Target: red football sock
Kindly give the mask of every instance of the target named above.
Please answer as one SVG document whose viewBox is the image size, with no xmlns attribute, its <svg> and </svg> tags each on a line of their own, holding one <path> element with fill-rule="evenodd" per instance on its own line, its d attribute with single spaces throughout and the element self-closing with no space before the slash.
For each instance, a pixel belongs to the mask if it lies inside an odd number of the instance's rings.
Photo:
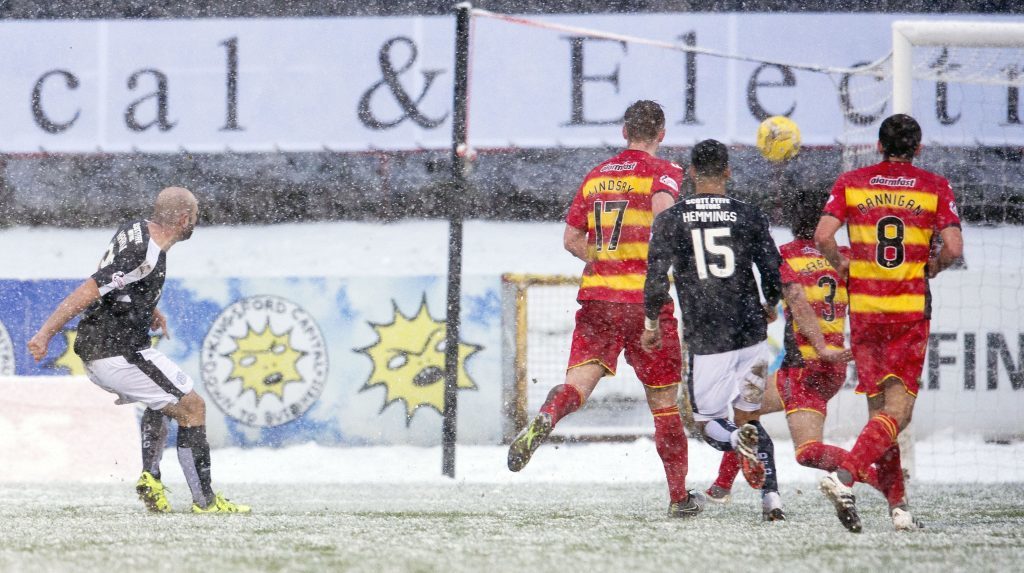
<svg viewBox="0 0 1024 573">
<path fill-rule="evenodd" d="M 579 391 L 573 386 L 569 384 L 561 384 L 552 388 L 544 404 L 539 411 L 551 415 L 553 427 L 561 419 L 565 416 L 577 410 L 582 404 L 582 397 Z"/>
<path fill-rule="evenodd" d="M 898 442 L 886 450 L 877 462 L 877 476 L 879 483 L 878 489 L 884 494 L 891 508 L 905 502 L 905 486 Z"/>
<path fill-rule="evenodd" d="M 687 499 L 686 480 L 688 465 L 688 445 L 678 407 L 672 406 L 652 411 L 655 427 L 655 440 L 656 448 L 663 462 L 669 489 L 670 502 L 676 502 Z"/>
<path fill-rule="evenodd" d="M 817 468 L 829 472 L 836 471 L 850 454 L 845 449 L 815 441 L 810 441 L 796 448 L 796 458 L 799 464 L 809 467 Z M 876 468 L 871 466 L 861 474 L 861 481 L 881 491 Z"/>
<path fill-rule="evenodd" d="M 825 444 L 819 441 L 808 441 L 796 448 L 796 459 L 800 465 L 820 469 L 828 472 L 832 472 L 837 470 L 848 455 L 847 451 L 839 447 Z"/>
<path fill-rule="evenodd" d="M 722 454 L 717 480 L 713 484 L 725 490 L 730 490 L 740 469 L 740 465 L 736 451 L 727 451 Z"/>
<path fill-rule="evenodd" d="M 885 451 L 895 444 L 899 430 L 896 420 L 883 412 L 873 417 L 865 426 L 849 454 L 841 464 L 841 469 L 846 470 L 852 476 L 853 480 L 866 482 L 868 478 L 867 469 L 879 459 Z M 849 483 L 845 485 L 853 485 Z"/>
</svg>

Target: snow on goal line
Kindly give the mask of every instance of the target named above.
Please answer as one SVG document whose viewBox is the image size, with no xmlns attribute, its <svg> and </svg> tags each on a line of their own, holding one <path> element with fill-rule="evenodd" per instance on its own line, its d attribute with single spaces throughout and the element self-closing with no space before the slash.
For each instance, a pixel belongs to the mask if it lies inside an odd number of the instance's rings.
<svg viewBox="0 0 1024 573">
<path fill-rule="evenodd" d="M 657 40 L 629 35 L 555 23 L 545 21 L 498 13 L 478 8 L 472 8 L 470 12 L 473 17 L 490 18 L 515 24 L 568 33 L 588 37 L 618 41 L 698 54 L 713 57 L 748 62 L 768 64 L 787 67 L 793 69 L 833 75 L 851 74 L 885 76 L 884 72 L 880 70 L 882 64 L 890 58 L 891 52 L 873 62 L 861 66 L 851 67 L 834 67 L 781 61 L 731 53 L 678 43 Z"/>
</svg>

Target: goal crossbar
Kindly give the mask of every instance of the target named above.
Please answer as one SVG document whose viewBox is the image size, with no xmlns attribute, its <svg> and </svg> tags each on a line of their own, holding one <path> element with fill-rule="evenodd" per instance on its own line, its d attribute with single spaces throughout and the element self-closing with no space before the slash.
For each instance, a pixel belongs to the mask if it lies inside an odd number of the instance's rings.
<svg viewBox="0 0 1024 573">
<path fill-rule="evenodd" d="M 953 46 L 983 48 L 995 48 L 1024 47 L 1024 23 L 1011 22 L 956 21 L 902 20 L 892 23 L 893 113 L 911 113 L 913 76 L 912 49 L 916 46 Z"/>
</svg>

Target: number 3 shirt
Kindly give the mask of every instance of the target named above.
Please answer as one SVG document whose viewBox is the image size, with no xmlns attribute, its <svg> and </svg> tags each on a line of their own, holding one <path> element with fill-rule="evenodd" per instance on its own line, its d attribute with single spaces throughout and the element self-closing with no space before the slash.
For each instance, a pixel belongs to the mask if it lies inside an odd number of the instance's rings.
<svg viewBox="0 0 1024 573">
<path fill-rule="evenodd" d="M 591 260 L 584 269 L 577 300 L 598 300 L 622 303 L 642 304 L 644 283 L 647 268 L 648 248 L 653 218 L 652 199 L 657 192 L 665 192 L 678 199 L 682 176 L 682 167 L 639 150 L 625 150 L 594 168 L 588 173 L 575 196 L 566 217 L 568 225 L 587 232 Z"/>
<path fill-rule="evenodd" d="M 878 164 L 842 174 L 836 182 L 823 213 L 835 217 L 847 225 L 851 245 L 850 268 L 848 285 L 851 322 L 890 323 L 930 319 L 930 295 L 927 282 L 926 267 L 935 233 L 947 227 L 960 225 L 954 196 L 947 179 L 904 162 L 884 161 Z"/>
<path fill-rule="evenodd" d="M 685 199 L 660 214 L 654 222 L 644 292 L 645 313 L 648 319 L 657 319 L 659 307 L 669 299 L 667 271 L 671 266 L 682 312 L 683 335 L 691 352 L 700 355 L 714 354 L 745 348 L 767 339 L 767 323 L 753 269 L 755 265 L 761 277 L 761 290 L 768 305 L 777 306 L 781 295 L 780 268 L 781 258 L 769 231 L 768 219 L 757 207 L 727 196 L 700 193 L 694 197 Z"/>
<path fill-rule="evenodd" d="M 848 307 L 848 294 L 845 282 L 816 248 L 813 240 L 798 238 L 779 247 L 783 261 L 780 270 L 782 284 L 800 284 L 807 301 L 816 316 L 819 328 L 828 347 L 839 350 L 844 348 L 844 328 Z M 788 303 L 785 307 L 784 358 L 782 367 L 801 368 L 818 361 L 818 355 L 811 343 L 799 329 Z M 849 248 L 840 247 L 840 254 L 849 258 Z M 835 370 L 845 371 L 846 365 L 841 363 Z"/>
<path fill-rule="evenodd" d="M 74 350 L 84 362 L 115 356 L 128 355 L 151 346 L 149 331 L 155 309 L 162 293 L 166 271 L 166 254 L 150 237 L 147 221 L 134 221 L 121 226 L 115 233 L 97 270 L 92 276 L 98 286 L 101 297 L 86 309 L 78 325 Z"/>
</svg>

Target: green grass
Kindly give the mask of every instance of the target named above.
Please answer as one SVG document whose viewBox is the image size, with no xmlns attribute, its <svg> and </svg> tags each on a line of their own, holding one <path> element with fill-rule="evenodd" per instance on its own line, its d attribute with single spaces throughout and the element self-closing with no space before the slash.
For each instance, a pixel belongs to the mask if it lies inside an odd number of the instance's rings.
<svg viewBox="0 0 1024 573">
<path fill-rule="evenodd" d="M 738 491 L 728 507 L 712 506 L 698 518 L 674 521 L 662 516 L 667 508 L 661 483 L 632 483 L 611 486 L 590 484 L 496 485 L 237 485 L 224 488 L 230 497 L 254 505 L 254 515 L 187 515 L 187 492 L 176 489 L 171 495 L 176 514 L 146 515 L 129 485 L 2 486 L 0 496 L 0 571 L 297 571 L 559 571 L 755 571 L 890 570 L 895 571 L 1016 570 L 1024 560 L 1024 485 L 912 486 L 915 513 L 928 525 L 924 530 L 907 533 L 892 532 L 883 500 L 871 491 L 859 491 L 864 534 L 846 533 L 812 483 L 783 489 L 789 522 L 770 524 L 760 522 L 760 504 L 751 490 Z"/>
</svg>

